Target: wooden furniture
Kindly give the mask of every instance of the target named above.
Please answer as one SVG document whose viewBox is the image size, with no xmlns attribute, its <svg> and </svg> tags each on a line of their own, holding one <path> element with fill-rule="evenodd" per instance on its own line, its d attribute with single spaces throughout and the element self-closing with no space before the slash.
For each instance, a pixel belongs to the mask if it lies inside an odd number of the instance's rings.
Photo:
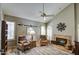
<svg viewBox="0 0 79 59">
<path fill-rule="evenodd" d="M 40 45 L 43 46 L 48 45 L 48 41 L 46 35 L 41 35 L 40 38 Z"/>
<path fill-rule="evenodd" d="M 27 41 L 28 39 L 27 40 L 25 36 L 19 36 L 18 39 L 18 50 L 22 51 L 23 52 L 32 48 L 36 47 L 36 41 Z"/>
<path fill-rule="evenodd" d="M 74 45 L 73 43 L 72 45 L 72 39 L 71 38 L 73 37 L 66 35 L 61 35 L 55 34 L 54 36 L 54 40 L 51 40 L 51 44 L 52 42 L 53 44 L 54 45 L 58 48 L 62 50 L 68 51 L 72 53 L 73 52 L 75 51 L 73 51 Z"/>
<path fill-rule="evenodd" d="M 58 48 L 62 47 L 61 50 L 62 48 L 66 50 L 71 50 L 72 51 L 73 50 L 73 46 L 71 45 L 67 47 L 69 48 L 67 48 L 63 45 L 57 44 L 58 42 L 51 40 L 51 43 L 54 45 L 60 47 Z"/>
<path fill-rule="evenodd" d="M 36 41 L 31 41 L 30 44 L 31 49 L 32 48 L 36 47 Z"/>
<path fill-rule="evenodd" d="M 8 28 L 8 24 L 7 26 L 6 21 L 2 21 L 2 25 L 1 34 L 1 47 L 2 53 L 0 54 L 5 55 L 7 51 L 7 46 L 8 48 L 7 44 L 7 40 Z"/>
<path fill-rule="evenodd" d="M 75 42 L 75 48 L 73 52 L 74 53 L 76 54 L 74 55 L 79 55 L 79 42 Z"/>
</svg>

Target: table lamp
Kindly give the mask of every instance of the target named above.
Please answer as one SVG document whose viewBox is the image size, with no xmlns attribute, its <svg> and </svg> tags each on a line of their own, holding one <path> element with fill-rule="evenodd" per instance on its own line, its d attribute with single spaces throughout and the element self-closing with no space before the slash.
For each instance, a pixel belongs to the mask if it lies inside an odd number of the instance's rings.
<svg viewBox="0 0 79 59">
<path fill-rule="evenodd" d="M 35 30 L 34 32 L 33 28 L 30 27 L 29 29 L 29 33 L 32 37 L 32 41 L 33 39 L 33 35 L 35 34 Z"/>
</svg>

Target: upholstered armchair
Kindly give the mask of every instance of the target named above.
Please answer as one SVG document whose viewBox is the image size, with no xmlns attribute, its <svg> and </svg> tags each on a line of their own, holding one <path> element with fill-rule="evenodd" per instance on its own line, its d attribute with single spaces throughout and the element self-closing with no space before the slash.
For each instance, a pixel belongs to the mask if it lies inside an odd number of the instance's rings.
<svg viewBox="0 0 79 59">
<path fill-rule="evenodd" d="M 28 49 L 30 49 L 30 42 L 28 42 L 26 38 L 24 37 L 26 36 L 20 36 L 22 37 L 18 37 L 18 50 L 22 51 L 23 52 Z"/>
<path fill-rule="evenodd" d="M 47 36 L 45 35 L 41 35 L 40 38 L 40 44 L 41 46 L 45 46 L 49 44 L 48 43 Z"/>
</svg>

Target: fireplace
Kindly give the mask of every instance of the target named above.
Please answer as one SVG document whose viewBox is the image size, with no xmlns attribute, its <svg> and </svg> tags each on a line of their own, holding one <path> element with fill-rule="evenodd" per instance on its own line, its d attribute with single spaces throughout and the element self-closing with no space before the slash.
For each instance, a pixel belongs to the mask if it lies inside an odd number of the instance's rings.
<svg viewBox="0 0 79 59">
<path fill-rule="evenodd" d="M 63 35 L 56 35 L 58 34 L 54 35 L 54 42 L 55 40 L 54 44 L 62 46 L 68 49 L 69 46 L 73 44 L 71 44 L 72 40 L 71 42 L 71 36 Z"/>
<path fill-rule="evenodd" d="M 67 39 L 61 38 L 56 37 L 56 45 L 58 45 L 65 46 L 67 42 Z"/>
</svg>

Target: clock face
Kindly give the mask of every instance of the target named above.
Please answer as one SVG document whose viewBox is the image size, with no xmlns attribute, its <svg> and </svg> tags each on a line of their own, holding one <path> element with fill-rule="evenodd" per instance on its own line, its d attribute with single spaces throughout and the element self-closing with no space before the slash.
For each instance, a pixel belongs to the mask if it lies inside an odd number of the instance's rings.
<svg viewBox="0 0 79 59">
<path fill-rule="evenodd" d="M 61 23 L 61 21 L 58 25 L 57 23 L 57 27 L 58 31 L 62 32 L 63 31 L 64 31 L 66 27 L 65 23 Z"/>
</svg>

